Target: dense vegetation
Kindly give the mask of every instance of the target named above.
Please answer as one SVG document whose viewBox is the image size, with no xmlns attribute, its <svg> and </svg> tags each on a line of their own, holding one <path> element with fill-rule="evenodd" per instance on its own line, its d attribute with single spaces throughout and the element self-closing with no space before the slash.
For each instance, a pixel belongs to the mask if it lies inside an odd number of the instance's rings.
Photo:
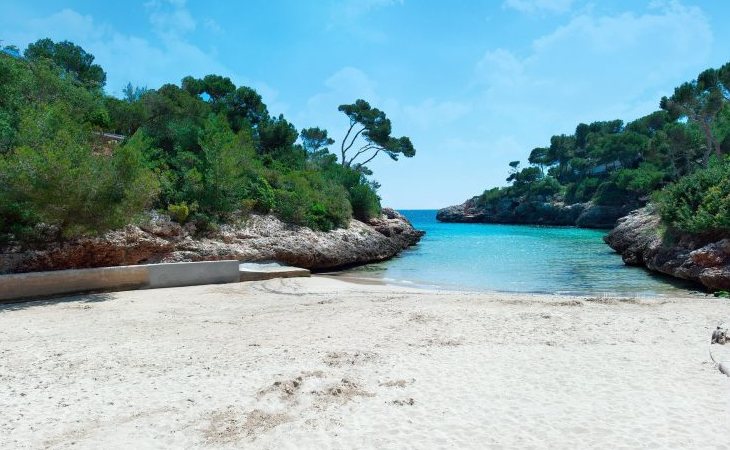
<svg viewBox="0 0 730 450">
<path fill-rule="evenodd" d="M 104 95 L 106 74 L 94 61 L 94 57 L 72 43 L 44 39 L 30 45 L 22 54 L 16 47 L 6 47 L 0 50 L 0 241 L 28 242 L 44 234 L 57 238 L 95 234 L 130 223 L 150 208 L 167 212 L 180 223 L 193 222 L 200 231 L 254 212 L 275 214 L 285 221 L 325 231 L 346 225 L 352 217 L 366 221 L 381 212 L 376 183 L 369 180 L 365 164 L 382 151 L 394 159 L 416 153 L 408 138 L 391 137 L 391 123 L 385 114 L 362 100 L 339 107 L 349 119 L 349 130 L 358 129 L 357 137 L 349 133 L 346 145 L 368 158 L 357 164 L 354 157 L 340 160 L 327 149 L 334 143 L 326 131 L 315 127 L 299 131 L 282 116 L 271 116 L 258 93 L 249 87 L 237 86 L 228 78 L 212 74 L 203 78 L 185 77 L 180 85 L 168 84 L 154 90 L 127 85 L 122 99 Z M 119 144 L 110 133 L 124 136 Z"/>
<path fill-rule="evenodd" d="M 660 110 L 625 124 L 620 120 L 578 124 L 574 134 L 552 136 L 549 146 L 536 148 L 529 155 L 529 165 L 522 167 L 519 161 L 510 162 L 509 186 L 487 190 L 477 199 L 478 205 L 490 207 L 505 199 L 519 199 L 523 201 L 555 201 L 570 204 L 590 201 L 599 205 L 621 205 L 645 201 L 653 197 L 657 202 L 664 221 L 678 231 L 694 233 L 730 231 L 730 163 L 725 159 L 730 150 L 730 62 L 719 69 L 707 69 L 694 80 L 677 87 L 671 97 L 660 99 Z"/>
</svg>

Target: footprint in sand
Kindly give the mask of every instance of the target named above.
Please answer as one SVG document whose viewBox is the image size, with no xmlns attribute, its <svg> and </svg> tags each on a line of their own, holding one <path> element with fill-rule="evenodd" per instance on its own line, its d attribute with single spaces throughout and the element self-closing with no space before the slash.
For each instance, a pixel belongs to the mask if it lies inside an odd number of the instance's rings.
<svg viewBox="0 0 730 450">
<path fill-rule="evenodd" d="M 244 414 L 232 405 L 224 409 L 214 411 L 208 415 L 209 425 L 202 432 L 206 443 L 215 446 L 233 444 L 245 438 L 252 440 L 278 426 L 291 420 L 288 415 L 281 413 L 271 413 L 256 409 Z"/>
<path fill-rule="evenodd" d="M 352 352 L 340 352 L 335 351 L 331 352 L 328 352 L 323 359 L 323 362 L 330 367 L 343 367 L 359 365 L 365 363 L 374 361 L 378 358 L 378 354 L 373 352 L 362 352 L 358 351 Z"/>
</svg>

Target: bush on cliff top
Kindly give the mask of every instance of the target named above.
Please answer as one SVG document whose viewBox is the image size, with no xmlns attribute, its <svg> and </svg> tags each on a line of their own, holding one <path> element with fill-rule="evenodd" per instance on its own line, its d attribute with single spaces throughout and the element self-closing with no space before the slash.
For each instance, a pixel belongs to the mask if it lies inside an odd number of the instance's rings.
<svg viewBox="0 0 730 450">
<path fill-rule="evenodd" d="M 663 221 L 681 232 L 699 233 L 730 232 L 730 158 L 723 159 L 713 159 L 706 169 L 700 169 L 657 192 L 654 197 Z"/>
<path fill-rule="evenodd" d="M 20 237 L 30 238 L 29 232 L 35 224 L 40 223 L 56 227 L 63 237 L 94 234 L 99 231 L 123 226 L 151 204 L 157 193 L 159 184 L 154 174 L 146 167 L 138 139 L 132 139 L 109 156 L 94 151 L 88 130 L 72 121 L 64 108 L 59 106 L 38 105 L 22 112 L 22 120 L 32 122 L 37 128 L 29 138 L 22 129 L 18 139 L 21 144 L 3 159 L 1 164 L 0 195 L 3 199 L 0 208 L 0 230 L 8 230 Z M 37 133 L 46 134 L 40 138 Z"/>
</svg>

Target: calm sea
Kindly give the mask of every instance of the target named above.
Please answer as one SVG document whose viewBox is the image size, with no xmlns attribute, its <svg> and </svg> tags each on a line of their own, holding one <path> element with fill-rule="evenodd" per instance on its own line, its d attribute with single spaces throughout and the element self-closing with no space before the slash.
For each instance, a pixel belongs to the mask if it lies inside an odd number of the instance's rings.
<svg viewBox="0 0 730 450">
<path fill-rule="evenodd" d="M 409 284 L 450 289 L 577 294 L 605 294 L 639 296 L 668 295 L 688 292 L 694 286 L 677 282 L 667 277 L 654 275 L 641 268 L 624 266 L 620 256 L 601 241 L 606 231 L 571 228 L 481 224 L 448 224 L 435 221 L 436 210 L 402 210 L 414 226 L 427 232 L 419 244 L 391 260 L 346 270 L 343 275 L 361 278 L 375 278 L 396 284 Z"/>
</svg>

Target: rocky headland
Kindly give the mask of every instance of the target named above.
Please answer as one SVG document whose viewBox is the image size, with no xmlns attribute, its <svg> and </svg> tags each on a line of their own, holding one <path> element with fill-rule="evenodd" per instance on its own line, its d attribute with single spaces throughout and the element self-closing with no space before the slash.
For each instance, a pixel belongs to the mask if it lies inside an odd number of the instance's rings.
<svg viewBox="0 0 730 450">
<path fill-rule="evenodd" d="M 142 225 L 130 225 L 120 230 L 111 231 L 99 237 L 75 239 L 63 242 L 51 242 L 32 248 L 11 247 L 0 249 L 0 273 L 11 273 L 170 262 L 210 261 L 232 259 L 250 262 L 263 261 L 275 261 L 316 271 L 386 260 L 419 241 L 424 232 L 415 229 L 406 218 L 392 209 L 384 208 L 381 216 L 366 223 L 352 219 L 347 228 L 323 232 L 287 224 L 270 215 L 253 215 L 236 225 L 222 225 L 219 230 L 201 236 L 191 224 L 181 226 L 164 215 L 152 214 Z"/>
<path fill-rule="evenodd" d="M 474 197 L 461 204 L 448 207 L 439 210 L 437 214 L 437 220 L 444 222 L 471 223 L 487 223 L 562 226 L 576 226 L 586 228 L 608 229 L 613 227 L 620 218 L 641 205 L 635 202 L 631 202 L 618 206 L 611 206 L 597 205 L 591 202 L 568 204 L 544 199 L 528 200 L 523 200 L 508 198 L 502 198 L 493 205 L 480 205 L 478 197 Z"/>
<path fill-rule="evenodd" d="M 664 231 L 659 215 L 651 208 L 651 205 L 632 212 L 620 220 L 617 225 L 603 240 L 621 255 L 624 262 L 629 265 L 643 266 L 650 270 L 675 277 L 700 283 L 710 290 L 730 290 L 730 240 L 727 236 L 711 235 L 700 236 L 687 234 L 669 237 Z"/>
</svg>

